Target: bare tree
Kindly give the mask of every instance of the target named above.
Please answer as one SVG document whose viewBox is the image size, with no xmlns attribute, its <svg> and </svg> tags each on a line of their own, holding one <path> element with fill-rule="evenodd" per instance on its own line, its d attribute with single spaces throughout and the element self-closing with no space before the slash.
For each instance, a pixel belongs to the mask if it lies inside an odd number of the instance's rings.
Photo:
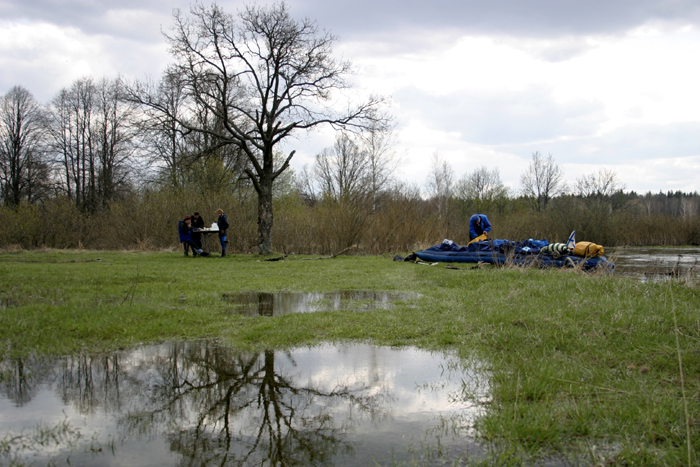
<svg viewBox="0 0 700 467">
<path fill-rule="evenodd" d="M 362 151 L 365 153 L 367 161 L 367 179 L 372 199 L 372 208 L 374 212 L 377 209 L 379 196 L 383 191 L 387 189 L 391 181 L 392 177 L 400 162 L 400 158 L 394 150 L 395 136 L 395 125 L 387 125 L 381 126 L 374 123 L 369 129 L 361 134 L 362 146 Z"/>
<path fill-rule="evenodd" d="M 312 175 L 307 171 L 302 172 L 298 187 L 309 199 L 316 199 L 318 195 L 339 199 L 371 199 L 372 210 L 376 210 L 378 197 L 382 191 L 387 189 L 399 160 L 393 149 L 394 136 L 393 127 L 374 124 L 365 131 L 355 134 L 344 131 L 338 133 L 333 147 L 323 149 L 316 157 Z"/>
<path fill-rule="evenodd" d="M 122 101 L 121 82 L 102 79 L 96 87 L 95 111 L 96 117 L 94 125 L 97 140 L 96 151 L 98 165 L 97 170 L 97 197 L 102 207 L 106 206 L 117 197 L 119 192 L 130 185 L 129 180 L 132 168 L 131 164 L 134 159 L 135 147 L 133 143 L 138 130 L 133 123 L 134 104 Z"/>
<path fill-rule="evenodd" d="M 220 124 L 213 127 L 201 127 L 196 122 L 170 115 L 188 130 L 209 135 L 215 139 L 215 147 L 234 146 L 244 153 L 250 164 L 246 171 L 258 195 L 258 250 L 262 255 L 272 252 L 273 202 L 273 182 L 288 168 L 295 151 L 291 151 L 280 166 L 275 166 L 274 157 L 276 146 L 296 133 L 326 124 L 336 127 L 367 127 L 378 120 L 376 109 L 383 100 L 374 98 L 342 112 L 332 109 L 334 91 L 348 86 L 345 77 L 351 71 L 349 62 L 338 62 L 331 55 L 334 36 L 319 30 L 315 22 L 306 19 L 299 21 L 292 19 L 284 2 L 267 7 L 248 6 L 236 17 L 227 14 L 217 5 L 206 7 L 200 4 L 192 5 L 189 17 L 177 10 L 174 14 L 174 26 L 166 38 L 176 62 L 173 69 L 181 78 L 189 101 L 211 113 Z M 147 89 L 137 83 L 131 89 L 131 99 L 167 113 L 168 109 L 150 96 Z"/>
<path fill-rule="evenodd" d="M 431 157 L 432 166 L 426 181 L 426 185 L 429 197 L 436 203 L 436 209 L 440 217 L 445 217 L 448 215 L 449 201 L 453 195 L 454 185 L 454 171 L 450 164 L 440 156 L 437 150 Z"/>
<path fill-rule="evenodd" d="M 686 219 L 690 219 L 698 215 L 698 213 L 700 210 L 700 201 L 697 196 L 682 196 L 680 200 L 680 215 Z"/>
<path fill-rule="evenodd" d="M 317 190 L 315 184 L 315 165 L 311 168 L 305 164 L 299 174 L 295 178 L 295 188 L 305 203 L 310 206 L 315 206 L 318 202 Z"/>
<path fill-rule="evenodd" d="M 602 168 L 597 171 L 598 172 L 583 176 L 576 181 L 576 193 L 582 197 L 597 197 L 608 198 L 625 188 L 625 184 L 620 181 L 615 170 Z"/>
<path fill-rule="evenodd" d="M 494 204 L 508 199 L 509 193 L 509 189 L 502 183 L 498 168 L 490 170 L 485 166 L 481 166 L 466 174 L 457 182 L 455 191 L 457 196 L 461 202 L 471 206 L 476 212 L 485 212 L 491 209 Z"/>
<path fill-rule="evenodd" d="M 49 177 L 49 168 L 43 157 L 44 131 L 45 123 L 43 110 L 30 93 L 21 86 L 15 86 L 4 96 L 0 100 L 0 189 L 3 202 L 8 205 L 18 205 L 24 200 L 31 202 L 36 200 L 48 183 Z"/>
<path fill-rule="evenodd" d="M 180 114 L 185 112 L 186 98 L 184 85 L 177 74 L 165 73 L 152 96 L 165 111 L 158 111 L 145 106 L 141 121 L 146 158 L 149 165 L 155 169 L 155 175 L 158 180 L 176 188 L 182 186 L 184 182 L 184 168 L 186 164 L 185 157 L 187 149 L 186 129 L 179 124 Z"/>
<path fill-rule="evenodd" d="M 563 171 L 559 165 L 555 162 L 551 154 L 545 159 L 539 152 L 532 153 L 532 159 L 527 169 L 521 175 L 521 182 L 523 195 L 533 200 L 533 205 L 537 211 L 545 211 L 550 200 L 566 191 L 566 186 L 563 180 Z"/>
<path fill-rule="evenodd" d="M 316 156 L 314 168 L 315 178 L 319 184 L 322 196 L 336 200 L 353 201 L 365 197 L 369 190 L 367 181 L 368 171 L 368 161 L 366 155 L 347 133 L 341 131 L 338 135 L 332 148 L 326 148 Z"/>
<path fill-rule="evenodd" d="M 610 169 L 602 168 L 591 174 L 583 176 L 576 180 L 576 184 L 575 193 L 582 198 L 589 207 L 601 209 L 608 213 L 621 208 L 626 204 L 626 200 L 624 196 L 615 196 L 621 194 L 625 187 L 624 183 L 620 181 L 615 171 Z"/>
<path fill-rule="evenodd" d="M 132 123 L 133 105 L 121 101 L 121 86 L 119 82 L 105 79 L 96 82 L 91 78 L 83 78 L 74 82 L 70 88 L 61 90 L 53 100 L 50 107 L 50 122 L 48 126 L 51 136 L 50 146 L 53 157 L 61 170 L 61 183 L 65 192 L 80 208 L 92 212 L 111 203 L 123 189 L 130 185 L 128 178 L 135 149 L 136 130 Z"/>
</svg>

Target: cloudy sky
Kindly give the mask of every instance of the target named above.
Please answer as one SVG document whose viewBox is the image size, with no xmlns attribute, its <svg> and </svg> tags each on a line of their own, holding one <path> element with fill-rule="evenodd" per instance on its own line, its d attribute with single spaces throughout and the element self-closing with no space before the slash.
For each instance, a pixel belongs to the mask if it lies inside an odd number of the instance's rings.
<svg viewBox="0 0 700 467">
<path fill-rule="evenodd" d="M 335 49 L 339 58 L 351 59 L 359 73 L 352 78 L 358 90 L 391 96 L 391 112 L 397 117 L 397 150 L 403 157 L 400 178 L 423 186 L 435 153 L 451 164 L 457 178 L 481 166 L 498 169 L 505 184 L 516 189 L 534 151 L 552 155 L 570 181 L 603 168 L 614 169 L 629 191 L 700 190 L 700 4 L 697 0 L 405 0 L 357 0 L 346 2 L 323 0 L 287 0 L 292 16 L 317 20 L 319 26 L 339 36 Z M 158 78 L 169 59 L 161 32 L 172 24 L 172 8 L 188 9 L 190 1 L 174 0 L 0 0 L 0 95 L 16 84 L 27 88 L 39 101 L 47 103 L 60 89 L 85 76 L 100 77 Z M 299 138 L 289 146 L 297 151 L 293 168 L 312 163 L 314 155 L 334 140 L 330 131 Z M 217 2 L 227 11 L 234 13 L 244 2 L 231 0 Z"/>
</svg>

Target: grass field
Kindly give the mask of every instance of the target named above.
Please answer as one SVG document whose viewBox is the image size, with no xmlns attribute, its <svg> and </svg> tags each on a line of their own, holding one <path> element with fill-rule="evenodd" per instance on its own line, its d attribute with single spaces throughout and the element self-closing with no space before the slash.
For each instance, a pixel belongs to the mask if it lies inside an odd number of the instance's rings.
<svg viewBox="0 0 700 467">
<path fill-rule="evenodd" d="M 384 345 L 413 345 L 428 349 L 455 349 L 465 356 L 477 355 L 490 366 L 492 398 L 476 427 L 479 438 L 490 447 L 490 458 L 474 462 L 490 465 L 533 463 L 542 458 L 556 458 L 582 465 L 696 465 L 700 460 L 700 289 L 695 279 L 678 279 L 661 283 L 642 283 L 629 278 L 581 273 L 576 271 L 509 268 L 457 269 L 391 261 L 390 256 L 345 256 L 314 261 L 291 256 L 283 261 L 262 261 L 256 256 L 234 256 L 227 258 L 184 258 L 181 253 L 69 251 L 0 252 L 0 337 L 8 357 L 39 353 L 58 354 L 111 349 L 167 339 L 215 338 L 241 349 L 287 348 L 330 341 L 359 340 Z M 284 290 L 297 292 L 355 290 L 419 292 L 422 298 L 366 313 L 326 312 L 252 318 L 234 315 L 223 294 L 252 291 L 276 292 Z"/>
</svg>

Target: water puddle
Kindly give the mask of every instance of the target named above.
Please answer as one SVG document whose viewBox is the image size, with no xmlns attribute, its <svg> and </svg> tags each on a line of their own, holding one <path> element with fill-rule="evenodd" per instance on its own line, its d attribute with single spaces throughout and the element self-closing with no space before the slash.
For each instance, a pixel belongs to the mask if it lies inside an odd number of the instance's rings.
<svg viewBox="0 0 700 467">
<path fill-rule="evenodd" d="M 190 465 L 204 466 L 235 465 L 321 465 L 356 466 L 394 464 L 420 458 L 424 461 L 438 453 L 450 460 L 483 452 L 472 438 L 471 428 L 490 392 L 487 376 L 479 362 L 467 362 L 449 354 L 428 352 L 413 348 L 391 348 L 360 344 L 336 345 L 245 354 L 209 341 L 152 345 L 110 354 L 84 355 L 42 360 L 2 360 L 0 387 L 0 434 L 4 448 L 0 453 L 0 464 L 25 462 L 35 465 L 165 466 Z"/>
<path fill-rule="evenodd" d="M 251 291 L 243 293 L 229 293 L 223 294 L 222 298 L 225 302 L 233 305 L 233 313 L 249 316 L 276 316 L 294 313 L 303 313 L 323 311 L 368 311 L 376 309 L 390 309 L 396 301 L 420 299 L 420 294 L 401 292 L 359 291 L 341 291 L 325 293 L 302 293 L 285 291 L 272 293 Z"/>
<path fill-rule="evenodd" d="M 700 270 L 700 247 L 670 248 L 626 247 L 628 248 L 612 248 L 610 255 L 616 266 L 614 273 L 638 277 L 644 280 L 660 280 L 671 277 L 697 277 Z"/>
</svg>

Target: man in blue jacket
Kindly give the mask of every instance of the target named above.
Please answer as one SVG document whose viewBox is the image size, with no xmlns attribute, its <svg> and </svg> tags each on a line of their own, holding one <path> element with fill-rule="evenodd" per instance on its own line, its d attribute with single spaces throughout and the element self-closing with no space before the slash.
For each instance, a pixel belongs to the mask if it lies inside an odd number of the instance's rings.
<svg viewBox="0 0 700 467">
<path fill-rule="evenodd" d="M 470 217 L 469 223 L 469 227 L 470 241 L 480 236 L 481 235 L 491 231 L 491 225 L 486 215 L 482 214 L 475 214 Z"/>
<path fill-rule="evenodd" d="M 180 242 L 186 245 L 185 248 L 185 253 L 187 256 L 187 245 L 191 248 L 194 256 L 199 255 L 205 257 L 209 256 L 209 253 L 205 252 L 195 244 L 192 238 L 191 217 L 187 216 L 184 220 L 178 223 L 178 230 Z"/>
<path fill-rule="evenodd" d="M 220 257 L 226 257 L 227 230 L 229 227 L 229 225 L 226 214 L 224 213 L 222 209 L 217 209 L 216 214 L 218 216 L 217 223 L 219 230 L 218 234 L 220 241 L 222 251 Z"/>
</svg>

